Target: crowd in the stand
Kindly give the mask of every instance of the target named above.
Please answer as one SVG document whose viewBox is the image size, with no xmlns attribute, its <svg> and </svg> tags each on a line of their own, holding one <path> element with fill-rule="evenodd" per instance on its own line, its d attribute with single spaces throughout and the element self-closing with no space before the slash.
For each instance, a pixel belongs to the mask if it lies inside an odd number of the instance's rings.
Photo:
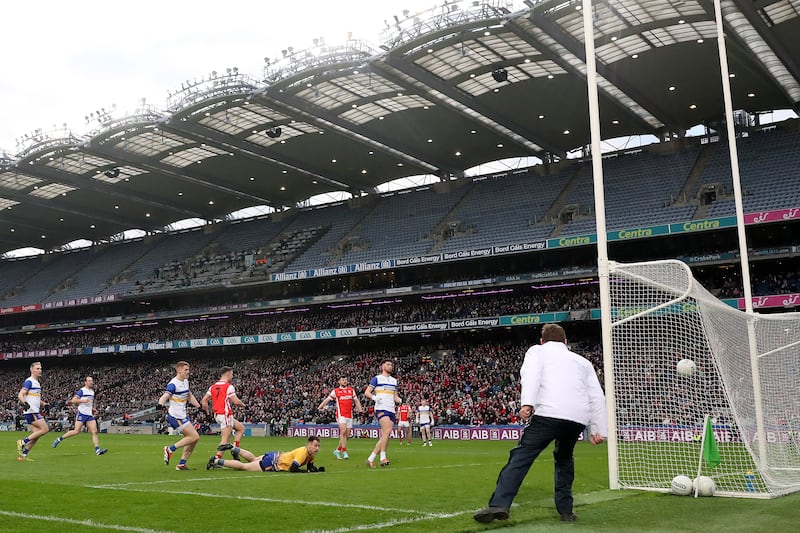
<svg viewBox="0 0 800 533">
<path fill-rule="evenodd" d="M 596 284 L 536 289 L 528 287 L 507 290 L 512 292 L 479 295 L 496 289 L 476 289 L 474 293 L 429 294 L 414 302 L 394 296 L 363 302 L 342 301 L 321 306 L 272 309 L 227 315 L 211 315 L 203 317 L 140 322 L 136 324 L 101 325 L 0 335 L 0 352 L 8 352 L 58 348 L 79 348 L 91 346 L 233 336 L 369 326 L 497 316 L 515 314 L 583 310 L 599 307 L 599 292 Z M 753 295 L 761 295 L 800 292 L 800 279 L 796 272 L 759 274 L 753 276 Z M 702 276 L 701 281 L 716 297 L 733 298 L 742 296 L 740 277 L 735 268 L 722 271 L 714 270 L 714 275 Z"/>
<path fill-rule="evenodd" d="M 326 329 L 364 327 L 381 324 L 394 324 L 482 317 L 495 317 L 501 315 L 587 309 L 599 306 L 597 289 L 593 286 L 537 290 L 533 292 L 445 298 L 430 295 L 427 300 L 407 303 L 398 298 L 390 298 L 368 302 L 340 303 L 312 308 L 302 307 L 224 315 L 210 316 L 200 319 L 189 318 L 146 322 L 135 327 L 107 325 L 79 329 L 70 328 L 13 334 L 0 336 L 0 352 L 23 351 L 61 347 L 72 348 L 113 344 L 231 336 Z"/>
<path fill-rule="evenodd" d="M 800 293 L 800 277 L 797 272 L 790 271 L 776 272 L 754 273 L 751 278 L 752 292 L 754 296 L 796 293 Z M 743 286 L 739 269 L 728 269 L 723 271 L 715 270 L 723 274 L 718 276 L 704 276 L 699 280 L 713 294 L 719 298 L 738 298 L 743 296 Z"/>
<path fill-rule="evenodd" d="M 266 277 L 270 272 L 281 271 L 287 262 L 306 249 L 308 245 L 323 228 L 321 225 L 293 230 L 281 236 L 282 238 L 260 248 L 245 250 L 239 250 L 218 254 L 207 248 L 199 255 L 180 261 L 173 261 L 155 269 L 147 279 L 136 282 L 138 292 L 143 293 L 169 291 L 189 287 L 196 287 L 221 284 L 235 278 L 251 278 Z"/>
<path fill-rule="evenodd" d="M 415 406 L 427 395 L 438 423 L 470 425 L 516 423 L 519 393 L 519 368 L 527 346 L 518 343 L 502 342 L 495 344 L 458 344 L 441 349 L 420 346 L 378 351 L 364 351 L 348 355 L 310 353 L 273 355 L 246 359 L 191 359 L 190 387 L 198 400 L 217 378 L 217 370 L 224 365 L 234 366 L 234 386 L 247 408 L 237 410 L 236 416 L 245 422 L 269 424 L 278 432 L 289 423 L 305 422 L 330 423 L 334 421 L 334 409 L 316 410 L 320 402 L 336 385 L 339 376 L 347 376 L 355 389 L 361 394 L 383 359 L 387 356 L 396 360 L 395 375 L 399 381 L 398 392 L 405 402 Z M 179 353 L 169 359 L 137 358 L 115 366 L 110 360 L 101 366 L 91 367 L 72 360 L 43 360 L 44 374 L 41 380 L 44 400 L 50 404 L 48 416 L 51 420 L 66 420 L 74 415 L 65 403 L 81 385 L 86 374 L 94 376 L 97 390 L 97 405 L 102 419 L 115 419 L 119 424 L 128 415 L 153 406 L 174 374 L 172 366 L 178 358 L 189 356 Z M 20 413 L 15 395 L 28 375 L 23 366 L 13 371 L 3 369 L 0 384 L 0 412 L 4 421 L 13 421 Z M 594 344 L 580 344 L 572 348 L 588 357 L 597 367 L 601 359 Z M 356 415 L 358 423 L 369 423 L 373 420 L 371 404 L 361 397 L 367 412 Z"/>
</svg>

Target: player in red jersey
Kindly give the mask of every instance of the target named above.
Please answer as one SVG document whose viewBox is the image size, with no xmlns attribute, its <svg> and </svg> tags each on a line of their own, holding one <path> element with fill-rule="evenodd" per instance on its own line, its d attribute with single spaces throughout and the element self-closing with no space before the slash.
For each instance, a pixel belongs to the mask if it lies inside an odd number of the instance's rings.
<svg viewBox="0 0 800 533">
<path fill-rule="evenodd" d="M 347 442 L 353 423 L 353 404 L 355 403 L 356 409 L 358 413 L 362 413 L 364 410 L 353 388 L 348 385 L 348 378 L 343 376 L 338 379 L 339 386 L 331 391 L 323 400 L 318 407 L 318 411 L 324 409 L 329 402 L 335 402 L 336 408 L 336 417 L 339 428 L 339 445 L 333 453 L 339 459 L 350 459 L 347 450 Z"/>
<path fill-rule="evenodd" d="M 407 404 L 402 404 L 397 408 L 398 424 L 398 429 L 400 444 L 401 446 L 403 444 L 403 440 L 406 439 L 409 446 L 412 444 L 411 419 L 410 417 L 411 413 L 411 407 Z"/>
<path fill-rule="evenodd" d="M 229 443 L 232 432 L 236 431 L 234 446 L 238 448 L 244 432 L 244 425 L 234 418 L 231 403 L 241 408 L 246 406 L 238 397 L 234 387 L 231 383 L 233 374 L 233 368 L 226 366 L 220 369 L 220 379 L 210 387 L 201 400 L 201 405 L 206 414 L 210 416 L 209 400 L 211 400 L 216 422 L 220 424 L 220 444 L 217 451 L 217 457 L 222 457 L 223 451 L 232 448 Z"/>
</svg>

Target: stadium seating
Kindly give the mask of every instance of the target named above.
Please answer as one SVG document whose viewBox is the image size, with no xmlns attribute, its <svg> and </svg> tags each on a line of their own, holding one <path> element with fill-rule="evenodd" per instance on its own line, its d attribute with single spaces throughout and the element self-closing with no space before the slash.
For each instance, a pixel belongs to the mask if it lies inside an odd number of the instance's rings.
<svg viewBox="0 0 800 533">
<path fill-rule="evenodd" d="M 607 227 L 608 231 L 690 220 L 697 206 L 689 204 L 673 205 L 673 200 L 677 198 L 692 169 L 699 153 L 696 149 L 688 152 L 665 156 L 641 153 L 605 158 L 603 164 Z M 585 173 L 564 204 L 577 206 L 576 216 L 562 227 L 560 235 L 578 235 L 595 232 L 593 183 L 591 173 Z"/>
<path fill-rule="evenodd" d="M 149 247 L 144 241 L 140 240 L 134 242 L 113 244 L 92 254 L 92 252 L 83 252 L 93 256 L 89 262 L 80 270 L 76 272 L 68 279 L 68 283 L 55 287 L 44 300 L 45 302 L 52 301 L 67 300 L 71 298 L 90 296 L 96 295 L 110 278 L 110 276 L 120 272 L 146 252 Z"/>
<path fill-rule="evenodd" d="M 101 292 L 101 294 L 121 294 L 142 292 L 140 283 L 152 275 L 154 270 L 173 261 L 183 260 L 196 253 L 211 241 L 214 235 L 204 232 L 203 229 L 166 236 L 159 236 L 158 240 L 150 247 L 148 251 L 115 277 Z"/>
<path fill-rule="evenodd" d="M 463 187 L 448 192 L 426 191 L 403 191 L 384 195 L 378 206 L 366 217 L 354 237 L 358 238 L 361 246 L 352 248 L 339 258 L 339 264 L 352 264 L 360 262 L 390 258 L 423 255 L 434 245 L 430 233 L 461 198 L 466 191 Z"/>
<path fill-rule="evenodd" d="M 456 229 L 455 234 L 445 242 L 441 249 L 442 253 L 514 243 L 538 241 L 547 237 L 553 229 L 553 224 L 540 221 L 572 177 L 576 170 L 572 169 L 558 174 L 547 176 L 538 176 L 531 172 L 525 171 L 478 180 L 467 199 L 447 219 L 454 223 L 461 223 L 463 230 Z"/>
<path fill-rule="evenodd" d="M 50 292 L 61 285 L 66 284 L 72 275 L 87 266 L 96 256 L 89 250 L 80 251 L 39 257 L 25 262 L 34 265 L 38 262 L 43 263 L 41 268 L 25 280 L 24 284 L 3 300 L 2 306 L 10 306 L 38 303 L 45 299 Z"/>
<path fill-rule="evenodd" d="M 290 229 L 314 226 L 328 226 L 328 231 L 307 250 L 288 264 L 285 271 L 294 271 L 324 267 L 336 256 L 334 246 L 357 224 L 366 216 L 371 207 L 360 204 L 353 206 L 346 204 L 341 204 L 330 207 L 310 208 L 302 210 Z"/>
<path fill-rule="evenodd" d="M 248 280 L 281 271 L 292 271 L 441 252 L 449 252 L 595 232 L 593 193 L 590 164 L 578 162 L 550 175 L 540 176 L 539 169 L 523 170 L 502 175 L 478 177 L 464 184 L 448 183 L 431 190 L 403 191 L 381 196 L 373 195 L 327 206 L 291 210 L 274 217 L 218 225 L 194 231 L 148 237 L 139 241 L 107 245 L 103 248 L 67 253 L 55 253 L 30 259 L 0 262 L 0 306 L 29 304 L 102 294 L 136 294 Z M 609 231 L 733 214 L 727 146 L 718 142 L 670 155 L 660 155 L 644 150 L 640 153 L 610 155 L 604 162 L 607 226 Z M 800 206 L 800 191 L 795 174 L 800 162 L 800 133 L 779 129 L 754 134 L 739 140 L 745 212 Z M 244 258 L 255 253 L 269 254 L 272 266 L 267 269 L 251 269 Z M 719 186 L 717 197 L 707 205 L 698 206 L 702 189 L 711 185 Z"/>
<path fill-rule="evenodd" d="M 797 170 L 800 166 L 800 137 L 797 133 L 779 130 L 753 134 L 737 141 L 744 213 L 773 209 L 796 207 L 800 206 L 800 189 L 798 185 Z M 727 143 L 723 141 L 717 144 L 706 167 L 695 194 L 699 193 L 701 186 L 715 185 L 718 187 L 717 198 L 712 202 L 708 212 L 709 218 L 736 214 L 732 186 L 732 176 Z"/>
</svg>

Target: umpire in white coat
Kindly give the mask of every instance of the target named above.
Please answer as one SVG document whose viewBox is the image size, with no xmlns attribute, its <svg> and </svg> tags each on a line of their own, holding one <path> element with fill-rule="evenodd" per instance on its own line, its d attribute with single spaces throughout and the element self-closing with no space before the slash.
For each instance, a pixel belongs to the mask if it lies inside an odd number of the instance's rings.
<svg viewBox="0 0 800 533">
<path fill-rule="evenodd" d="M 508 462 L 499 473 L 495 490 L 489 501 L 489 506 L 473 515 L 475 520 L 482 523 L 489 523 L 496 519 L 508 519 L 510 506 L 535 459 L 554 441 L 555 479 L 555 505 L 562 521 L 574 522 L 572 487 L 574 479 L 574 448 L 583 431 L 589 427 L 591 444 L 601 444 L 607 436 L 607 419 L 604 395 L 592 363 L 567 349 L 564 329 L 556 324 L 547 324 L 542 327 L 541 345 L 533 346 L 527 351 L 521 370 L 521 400 L 520 417 L 526 424 L 518 445 L 510 451 Z"/>
</svg>

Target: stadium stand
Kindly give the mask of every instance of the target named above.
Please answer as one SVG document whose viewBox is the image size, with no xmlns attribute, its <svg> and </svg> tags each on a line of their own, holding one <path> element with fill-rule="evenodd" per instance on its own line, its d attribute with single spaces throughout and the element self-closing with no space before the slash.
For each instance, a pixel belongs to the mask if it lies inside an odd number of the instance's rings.
<svg viewBox="0 0 800 533">
<path fill-rule="evenodd" d="M 798 207 L 800 203 L 800 190 L 797 186 L 796 172 L 800 162 L 800 137 L 798 133 L 778 129 L 774 131 L 760 132 L 741 139 L 736 143 L 739 154 L 741 185 L 743 189 L 743 206 L 745 212 L 755 212 L 769 209 Z M 731 170 L 728 146 L 724 141 L 715 146 L 695 194 L 700 198 L 710 185 L 714 187 L 708 212 L 708 217 L 726 216 L 735 214 L 735 206 L 733 198 Z"/>
<path fill-rule="evenodd" d="M 205 245 L 213 238 L 213 234 L 206 233 L 202 229 L 168 236 L 158 236 L 157 241 L 148 251 L 116 276 L 101 292 L 101 294 L 122 294 L 130 292 L 142 292 L 141 282 L 145 280 L 160 266 L 176 260 L 183 260 L 195 253 Z"/>
<path fill-rule="evenodd" d="M 66 300 L 72 298 L 96 295 L 109 279 L 109 273 L 119 273 L 134 260 L 146 253 L 149 247 L 147 243 L 142 240 L 109 245 L 87 252 L 82 252 L 90 255 L 94 254 L 86 266 L 72 275 L 65 283 L 52 289 L 44 301 L 51 301 Z"/>
<path fill-rule="evenodd" d="M 418 299 L 383 298 L 323 305 L 286 307 L 226 315 L 208 315 L 171 319 L 142 321 L 134 318 L 111 325 L 97 325 L 0 334 L 0 353 L 7 352 L 61 348 L 79 348 L 121 343 L 132 343 L 293 331 L 305 331 L 498 316 L 503 315 L 587 310 L 599 307 L 599 295 L 595 283 L 541 288 L 528 287 L 505 288 L 510 292 L 479 295 L 467 293 L 454 293 L 423 295 Z M 795 272 L 765 271 L 754 270 L 752 279 L 754 296 L 800 292 L 800 276 Z M 702 269 L 697 272 L 698 279 L 718 298 L 741 297 L 741 278 L 735 270 Z"/>
<path fill-rule="evenodd" d="M 5 299 L 3 305 L 22 305 L 32 303 L 37 303 L 45 299 L 53 291 L 70 285 L 70 278 L 92 262 L 95 258 L 91 251 L 80 251 L 62 254 L 51 254 L 37 260 L 27 260 L 27 264 L 41 262 L 41 268 L 28 278 L 9 296 Z"/>
<path fill-rule="evenodd" d="M 605 184 L 606 216 L 608 230 L 631 228 L 674 222 L 691 219 L 696 207 L 692 205 L 672 205 L 673 200 L 677 198 L 697 159 L 698 151 L 691 151 L 670 155 L 658 155 L 645 152 L 604 158 L 603 171 Z M 583 176 L 565 203 L 572 207 L 574 216 L 566 221 L 559 235 L 577 235 L 595 232 L 593 183 L 590 173 Z"/>
<path fill-rule="evenodd" d="M 257 220 L 222 224 L 184 233 L 151 236 L 135 242 L 106 245 L 89 251 L 49 254 L 44 258 L 0 262 L 2 307 L 101 294 L 142 294 L 262 279 L 270 273 L 461 250 L 594 232 L 592 182 L 588 163 L 578 163 L 542 177 L 539 167 L 513 173 L 475 178 L 471 183 L 449 185 L 450 189 L 412 191 L 365 197 L 329 206 L 293 210 Z M 647 151 L 606 157 L 605 162 L 608 230 L 631 228 L 730 214 L 728 148 L 717 141 L 702 148 L 691 148 L 666 156 Z M 800 206 L 800 190 L 795 187 L 793 168 L 800 163 L 800 133 L 780 128 L 751 135 L 739 141 L 746 211 Z M 698 205 L 708 185 L 720 187 L 708 205 Z M 248 256 L 268 258 L 269 267 L 247 261 Z M 630 198 L 637 199 L 632 209 Z"/>
<path fill-rule="evenodd" d="M 357 349 L 343 359 L 340 352 L 303 351 L 290 354 L 265 354 L 259 357 L 191 358 L 193 388 L 201 390 L 215 381 L 217 369 L 223 365 L 234 365 L 237 381 L 237 393 L 248 407 L 236 415 L 246 422 L 267 423 L 272 421 L 329 423 L 334 419 L 331 410 L 316 412 L 315 407 L 335 384 L 333 376 L 345 371 L 354 387 L 360 389 L 375 372 L 375 361 L 382 357 L 390 357 L 398 361 L 395 374 L 400 381 L 399 392 L 408 402 L 417 404 L 423 394 L 429 395 L 433 410 L 440 423 L 473 424 L 514 423 L 518 394 L 518 366 L 526 345 L 517 341 L 505 341 L 497 343 L 473 343 L 455 341 L 445 349 L 421 343 L 378 349 Z M 103 419 L 121 418 L 125 413 L 152 406 L 172 374 L 170 358 L 133 358 L 118 366 L 96 362 L 92 365 L 75 361 L 46 367 L 47 397 L 51 399 L 50 418 L 60 419 L 66 416 L 65 400 L 75 391 L 75 376 L 95 375 L 97 385 L 97 402 Z M 5 421 L 12 421 L 17 415 L 14 397 L 19 385 L 25 378 L 23 369 L 3 370 L 3 380 L 0 386 L 0 413 Z M 598 367 L 600 362 L 596 344 L 592 340 L 574 344 Z M 356 415 L 361 423 L 370 423 L 372 412 Z M 430 362 L 422 361 L 421 354 L 430 354 Z"/>
<path fill-rule="evenodd" d="M 290 261 L 285 270 L 289 271 L 302 270 L 321 267 L 331 263 L 337 256 L 335 245 L 343 239 L 368 213 L 373 204 L 365 204 L 358 201 L 328 207 L 310 208 L 302 210 L 297 220 L 291 227 L 299 227 L 322 226 L 328 228 L 325 234 L 299 256 Z"/>
<path fill-rule="evenodd" d="M 399 257 L 408 257 L 425 254 L 434 245 L 430 233 L 453 207 L 465 194 L 465 186 L 449 191 L 439 192 L 435 189 L 431 191 L 403 191 L 384 195 L 382 200 L 378 205 L 363 221 L 358 231 L 350 235 L 353 239 L 352 243 L 339 259 L 340 264 L 347 264 Z"/>
<path fill-rule="evenodd" d="M 534 242 L 547 237 L 553 229 L 553 224 L 542 220 L 547 212 L 571 179 L 575 171 L 571 169 L 551 176 L 540 176 L 530 170 L 506 175 L 486 177 L 475 181 L 474 189 L 459 207 L 449 218 L 451 233 L 441 249 L 443 253 L 520 242 Z"/>
</svg>

